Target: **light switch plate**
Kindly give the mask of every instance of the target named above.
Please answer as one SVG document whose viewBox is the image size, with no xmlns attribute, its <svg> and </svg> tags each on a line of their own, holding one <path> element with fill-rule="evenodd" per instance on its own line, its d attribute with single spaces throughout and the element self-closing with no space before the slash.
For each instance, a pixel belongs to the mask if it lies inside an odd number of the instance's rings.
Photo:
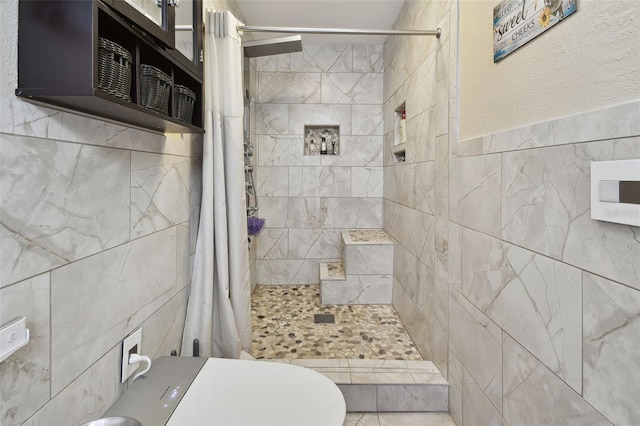
<svg viewBox="0 0 640 426">
<path fill-rule="evenodd" d="M 129 364 L 129 355 L 133 353 L 141 354 L 141 347 L 142 329 L 140 327 L 122 341 L 122 366 L 121 383 L 125 383 L 130 376 L 132 376 L 140 365 L 139 363 Z"/>
<path fill-rule="evenodd" d="M 640 226 L 640 205 L 619 202 L 619 182 L 625 181 L 630 182 L 636 182 L 640 181 L 640 159 L 633 159 L 631 160 L 601 161 L 591 163 L 591 218 L 597 220 L 635 226 Z"/>
</svg>

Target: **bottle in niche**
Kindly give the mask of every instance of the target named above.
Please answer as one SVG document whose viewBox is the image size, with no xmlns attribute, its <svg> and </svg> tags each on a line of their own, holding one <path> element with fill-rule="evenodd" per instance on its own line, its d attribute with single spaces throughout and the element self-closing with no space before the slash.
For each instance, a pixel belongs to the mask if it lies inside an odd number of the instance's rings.
<svg viewBox="0 0 640 426">
<path fill-rule="evenodd" d="M 406 141 L 406 112 L 402 110 L 401 114 L 400 125 L 400 143 L 405 143 Z"/>
<path fill-rule="evenodd" d="M 316 149 L 317 149 L 315 144 L 314 139 L 311 139 L 310 144 L 310 155 L 316 155 Z"/>
<path fill-rule="evenodd" d="M 327 153 L 327 147 L 326 138 L 323 136 L 321 140 L 320 154 L 322 155 L 326 155 Z"/>
</svg>

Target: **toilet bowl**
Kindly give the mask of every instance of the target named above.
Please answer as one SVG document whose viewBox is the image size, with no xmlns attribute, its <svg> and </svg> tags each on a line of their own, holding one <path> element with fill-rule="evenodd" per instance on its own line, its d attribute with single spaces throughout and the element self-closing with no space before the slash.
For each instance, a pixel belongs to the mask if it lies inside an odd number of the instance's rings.
<svg viewBox="0 0 640 426">
<path fill-rule="evenodd" d="M 346 416 L 346 405 L 340 389 L 330 380 L 316 371 L 298 366 L 273 362 L 211 358 L 163 357 L 154 361 L 151 370 L 144 376 L 136 381 L 104 416 L 126 416 L 139 420 L 143 425 L 192 426 L 200 425 L 223 426 L 343 426 Z"/>
</svg>

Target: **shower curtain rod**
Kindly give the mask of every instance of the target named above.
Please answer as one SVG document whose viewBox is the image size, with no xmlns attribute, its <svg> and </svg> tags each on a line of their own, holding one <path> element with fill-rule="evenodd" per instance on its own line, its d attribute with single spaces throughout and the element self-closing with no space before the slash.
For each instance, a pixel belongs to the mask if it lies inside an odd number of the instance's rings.
<svg viewBox="0 0 640 426">
<path fill-rule="evenodd" d="M 333 28 L 308 28 L 286 27 L 251 26 L 237 26 L 238 31 L 253 32 L 289 33 L 300 34 L 312 34 L 335 35 L 396 35 L 419 36 L 434 36 L 439 39 L 441 35 L 441 29 L 431 30 L 393 30 L 371 29 L 355 29 Z"/>
<path fill-rule="evenodd" d="M 439 39 L 441 35 L 441 29 L 431 30 L 392 30 L 370 29 L 354 29 L 332 28 L 307 28 L 285 27 L 249 26 L 237 26 L 238 31 L 253 32 L 287 33 L 300 34 L 348 35 L 396 35 L 419 36 L 434 36 Z M 181 31 L 192 31 L 194 26 L 188 25 L 176 25 L 176 30 Z"/>
</svg>

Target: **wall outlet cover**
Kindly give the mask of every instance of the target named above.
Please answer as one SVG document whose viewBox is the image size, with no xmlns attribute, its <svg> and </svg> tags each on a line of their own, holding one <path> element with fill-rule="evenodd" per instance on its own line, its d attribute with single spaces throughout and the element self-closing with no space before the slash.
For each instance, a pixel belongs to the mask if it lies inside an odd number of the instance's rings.
<svg viewBox="0 0 640 426">
<path fill-rule="evenodd" d="M 129 355 L 133 353 L 141 354 L 141 350 L 142 328 L 137 329 L 122 341 L 122 366 L 121 383 L 125 383 L 129 377 L 133 375 L 140 365 L 139 363 L 129 364 Z"/>
</svg>

